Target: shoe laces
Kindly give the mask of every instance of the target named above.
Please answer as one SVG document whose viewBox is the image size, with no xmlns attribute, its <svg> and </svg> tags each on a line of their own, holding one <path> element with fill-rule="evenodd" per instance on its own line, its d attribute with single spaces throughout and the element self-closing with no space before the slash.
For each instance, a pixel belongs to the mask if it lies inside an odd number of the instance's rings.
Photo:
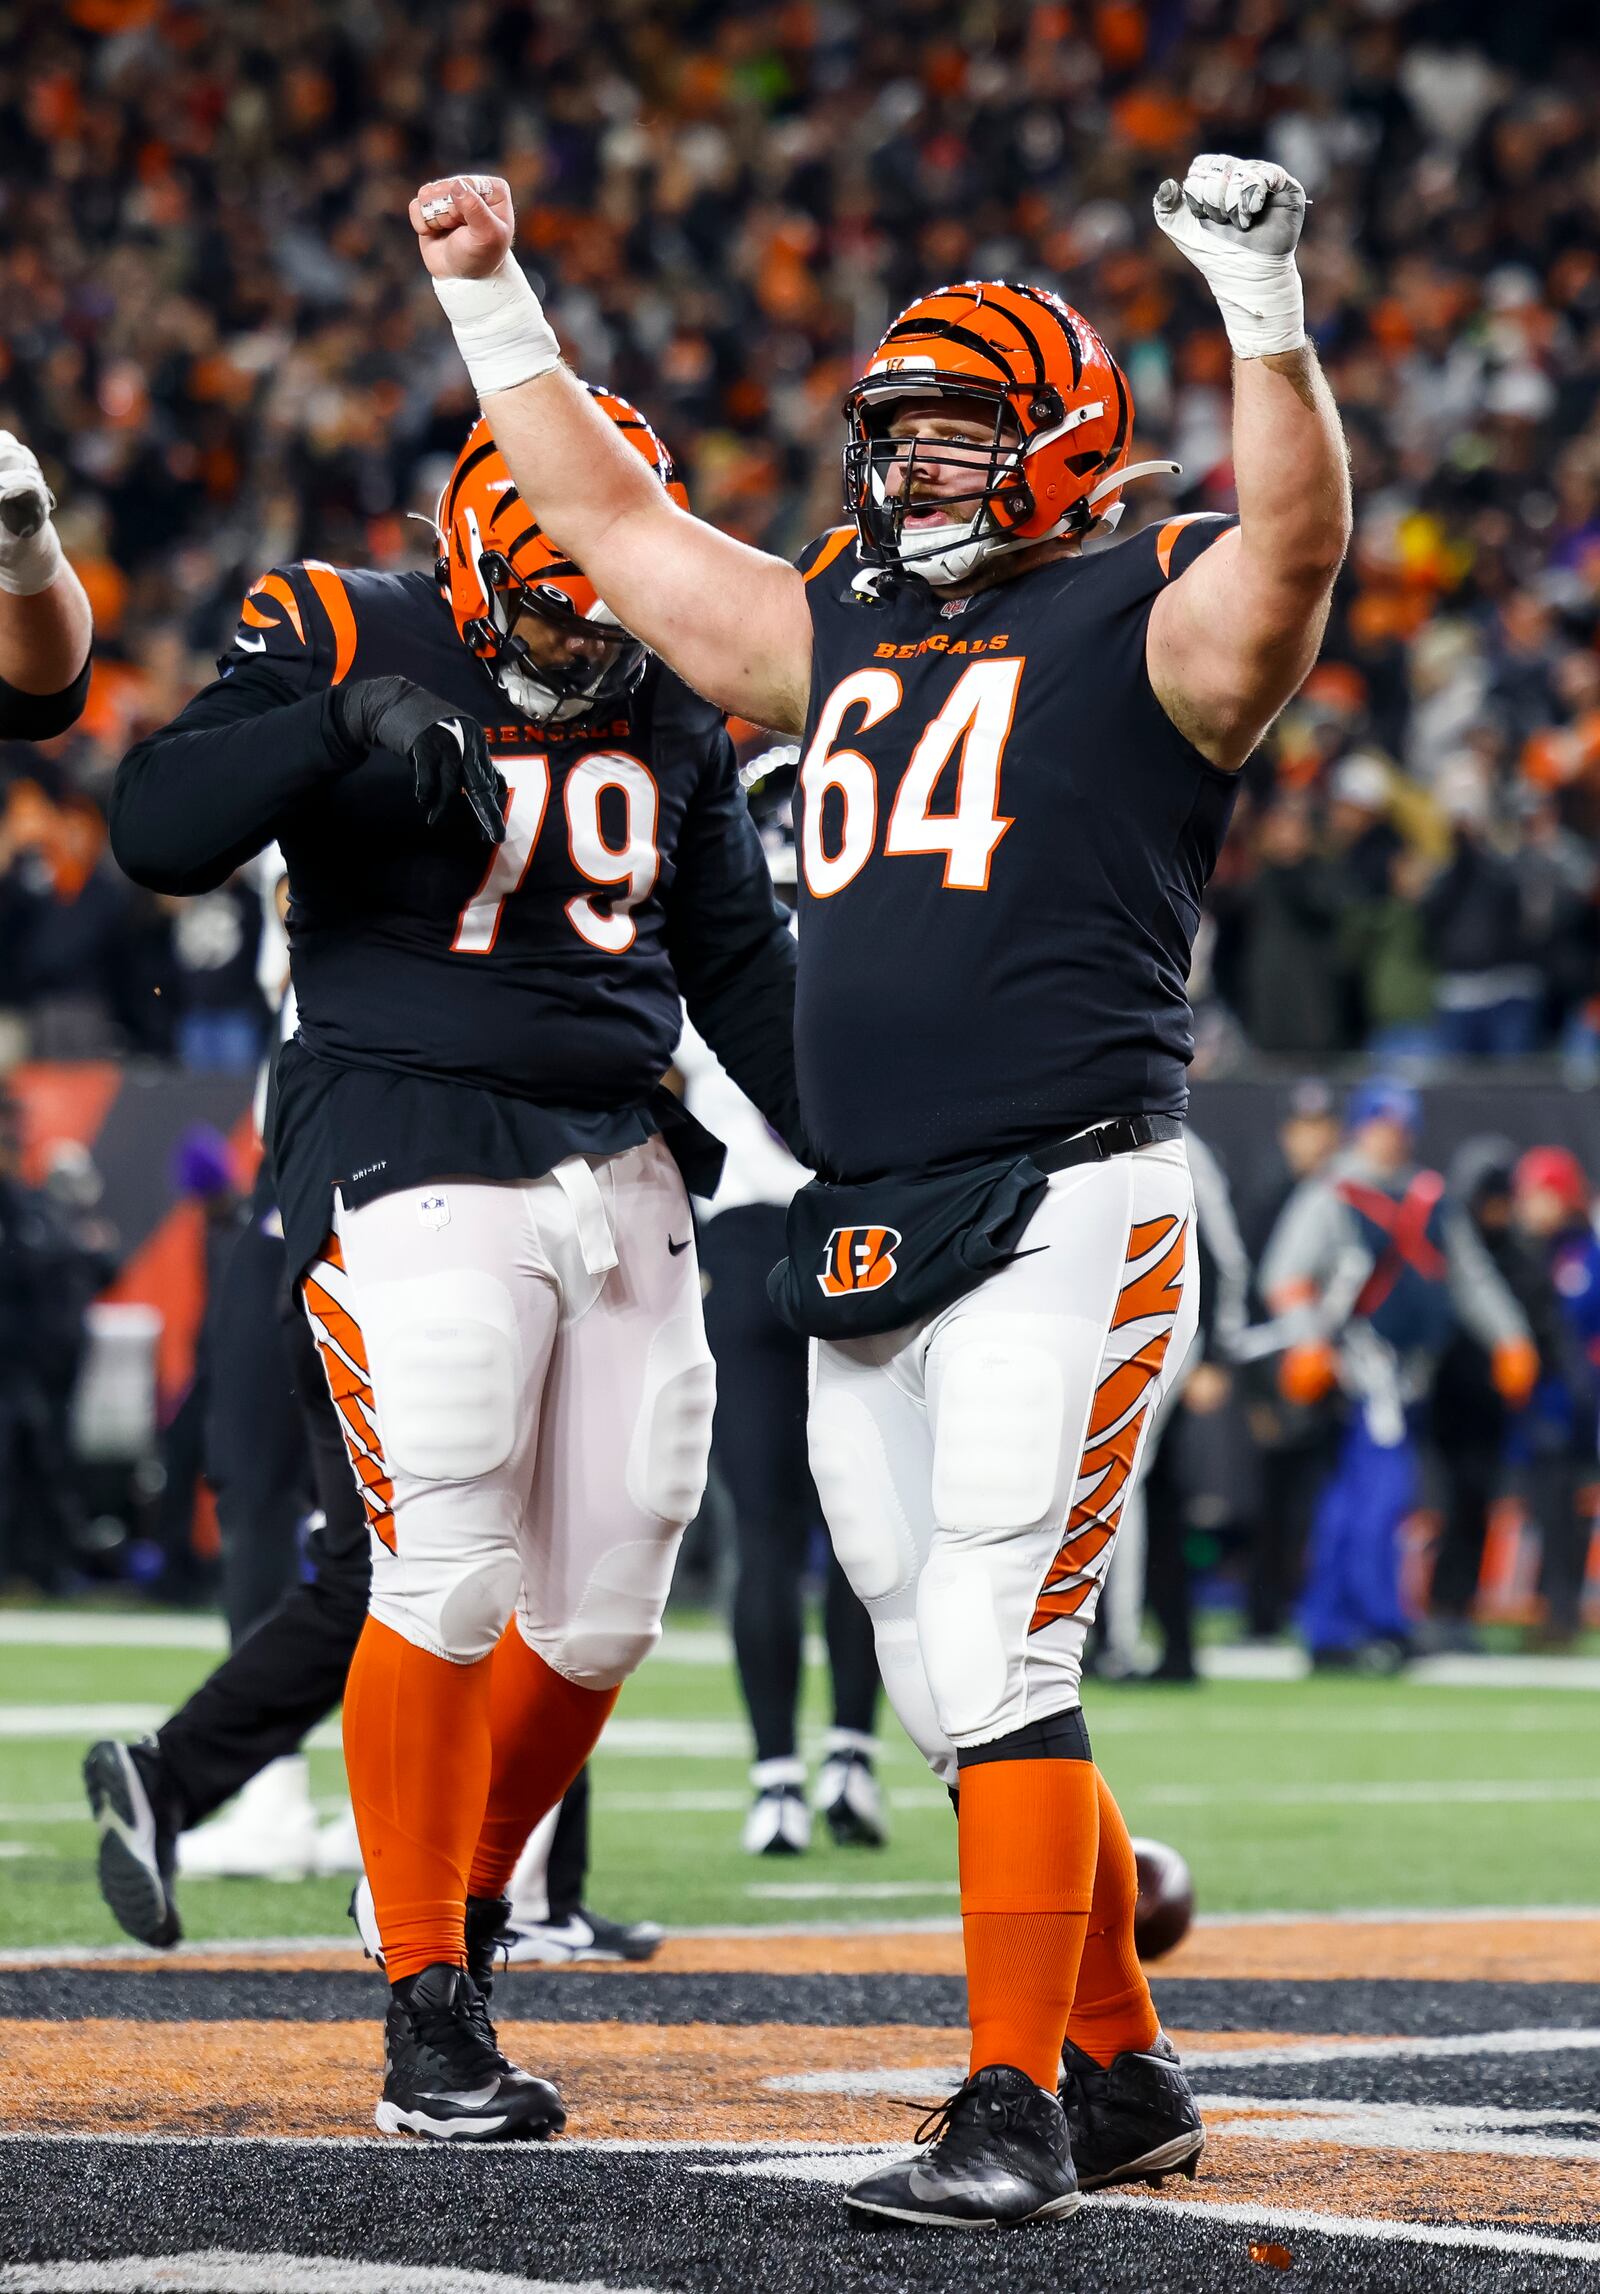
<svg viewBox="0 0 1600 2294">
<path fill-rule="evenodd" d="M 922 2117 L 913 2140 L 932 2149 L 940 2146 L 953 2135 L 968 2131 L 965 2125 L 971 2106 L 978 2103 L 982 2073 L 971 2076 L 955 2091 Z M 1017 2119 L 1026 2099 L 1020 2096 L 1009 2096 L 992 2092 L 983 2099 L 982 2108 L 991 2132 L 995 2127 L 1008 2129 Z M 906 2104 L 906 2109 L 921 2109 L 919 2104 Z"/>
<path fill-rule="evenodd" d="M 465 2088 L 510 2068 L 499 2053 L 487 2008 L 476 1986 L 464 1972 L 449 2003 L 408 2006 L 407 2011 L 416 2043 L 439 2054 L 453 2080 Z"/>
</svg>

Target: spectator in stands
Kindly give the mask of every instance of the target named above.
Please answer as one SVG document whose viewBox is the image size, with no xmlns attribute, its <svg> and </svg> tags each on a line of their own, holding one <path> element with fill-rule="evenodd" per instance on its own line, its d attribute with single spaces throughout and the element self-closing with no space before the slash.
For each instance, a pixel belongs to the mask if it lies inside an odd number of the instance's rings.
<svg viewBox="0 0 1600 2294">
<path fill-rule="evenodd" d="M 1517 1226 L 1535 1248 L 1550 1286 L 1560 1328 L 1544 1355 L 1540 1380 L 1525 1417 L 1529 1507 L 1543 1539 L 1540 1584 L 1546 1615 L 1536 1645 L 1557 1649 L 1570 1648 L 1577 1634 L 1590 1528 L 1585 1492 L 1596 1476 L 1597 1429 L 1600 1425 L 1600 1247 L 1591 1218 L 1591 1186 L 1577 1158 L 1561 1147 L 1536 1147 L 1517 1161 L 1513 1180 Z"/>
<path fill-rule="evenodd" d="M 107 766 L 231 629 L 251 568 L 307 554 L 389 567 L 426 561 L 405 511 L 426 507 L 467 410 L 466 385 L 393 219 L 418 172 L 454 164 L 463 149 L 505 151 L 547 305 L 582 367 L 637 399 L 661 426 L 707 513 L 765 545 L 789 549 L 837 512 L 820 448 L 856 351 L 930 277 L 997 272 L 1046 279 L 1105 320 L 1134 378 L 1142 454 L 1176 449 L 1185 474 L 1148 512 L 1229 507 L 1224 347 L 1204 296 L 1139 227 L 1153 185 L 1199 119 L 1302 170 L 1330 226 L 1307 258 L 1307 318 L 1350 428 L 1360 526 L 1305 712 L 1287 711 L 1249 771 L 1257 799 L 1303 792 L 1309 861 L 1333 760 L 1370 741 L 1395 760 L 1393 822 L 1466 743 L 1477 742 L 1496 819 L 1520 772 L 1580 836 L 1600 830 L 1600 197 L 1591 157 L 1600 57 L 1579 8 L 1455 8 L 1442 46 L 1439 11 L 1332 0 L 1317 8 L 964 7 L 954 0 L 804 10 L 708 0 L 662 25 L 632 0 L 423 13 L 394 0 L 259 19 L 256 11 L 17 0 L 6 29 L 30 69 L 0 82 L 0 191 L 14 225 L 0 254 L 0 422 L 27 434 L 63 502 L 62 537 L 95 610 L 99 653 L 82 739 Z M 1262 990 L 1260 950 L 1284 945 L 1282 860 L 1228 889 L 1250 980 L 1219 958 L 1218 979 L 1263 1045 L 1310 1053 L 1351 1043 L 1352 960 L 1314 943 L 1314 990 L 1280 1013 Z M 1353 964 L 1368 1033 L 1410 1020 L 1416 952 L 1384 946 Z M 1457 1047 L 1527 1039 L 1526 1015 L 1447 1023 Z M 1213 1059 L 1237 1048 L 1215 1011 L 1206 1036 Z"/>
<path fill-rule="evenodd" d="M 70 1587 L 82 1540 L 82 1515 L 70 1460 L 69 1427 L 72 1396 L 82 1358 L 86 1306 L 107 1270 L 96 1250 L 81 1245 L 46 1193 L 26 1182 L 23 1166 L 23 1112 L 19 1101 L 0 1088 L 0 1584 L 19 1579 L 34 1589 L 54 1594 Z"/>
<path fill-rule="evenodd" d="M 1521 896 L 1515 870 L 1489 840 L 1491 795 L 1473 759 L 1458 755 L 1440 769 L 1438 793 L 1452 832 L 1452 855 L 1423 892 L 1421 907 L 1427 952 L 1437 970 L 1435 993 L 1437 1046 L 1447 1056 L 1514 1057 L 1533 1052 L 1539 1040 L 1542 980 L 1529 959 Z"/>
<path fill-rule="evenodd" d="M 1316 850 L 1312 809 L 1305 796 L 1291 791 L 1278 797 L 1259 825 L 1255 844 L 1257 871 L 1248 891 L 1238 968 L 1241 1015 L 1249 1040 L 1262 1051 L 1327 1055 L 1347 1043 L 1340 940 L 1345 891 L 1338 869 Z"/>
<path fill-rule="evenodd" d="M 1507 1487 L 1510 1444 L 1530 1415 L 1511 1406 L 1496 1383 L 1491 1353 L 1480 1332 L 1458 1318 L 1438 1360 L 1428 1401 L 1428 1436 L 1442 1497 L 1441 1533 L 1431 1581 L 1430 1614 L 1421 1637 L 1424 1646 L 1447 1652 L 1476 1648 L 1472 1619 L 1492 1505 Z M 1557 1380 L 1565 1345 L 1560 1306 L 1546 1265 L 1512 1222 L 1514 1147 L 1504 1138 L 1482 1137 L 1465 1141 L 1449 1165 L 1449 1196 L 1473 1227 L 1487 1257 L 1521 1309 L 1538 1353 L 1540 1381 Z"/>
</svg>

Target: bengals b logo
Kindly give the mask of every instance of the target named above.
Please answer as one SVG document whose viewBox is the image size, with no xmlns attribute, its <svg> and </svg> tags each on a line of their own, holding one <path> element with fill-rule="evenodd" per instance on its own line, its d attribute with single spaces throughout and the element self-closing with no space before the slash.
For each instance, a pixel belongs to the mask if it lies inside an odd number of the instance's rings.
<svg viewBox="0 0 1600 2294">
<path fill-rule="evenodd" d="M 890 1281 L 898 1268 L 894 1252 L 902 1240 L 901 1232 L 891 1227 L 841 1227 L 832 1231 L 824 1247 L 822 1269 L 817 1278 L 826 1296 L 834 1297 L 879 1289 Z"/>
</svg>

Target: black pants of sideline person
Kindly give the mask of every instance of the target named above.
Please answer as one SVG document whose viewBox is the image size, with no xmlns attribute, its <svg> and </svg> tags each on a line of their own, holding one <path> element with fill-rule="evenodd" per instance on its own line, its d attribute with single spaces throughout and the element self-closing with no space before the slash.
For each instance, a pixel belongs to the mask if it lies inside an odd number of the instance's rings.
<svg viewBox="0 0 1600 2294">
<path fill-rule="evenodd" d="M 257 1215 L 243 1228 L 231 1253 L 206 1325 L 204 1466 L 216 1503 L 221 1549 L 221 1599 L 233 1649 L 283 1599 L 300 1576 L 299 1526 L 316 1502 L 306 1407 L 297 1394 L 291 1319 L 302 1320 L 289 1298 L 286 1244 Z"/>
<path fill-rule="evenodd" d="M 774 1205 L 749 1205 L 718 1213 L 700 1229 L 700 1259 L 708 1279 L 705 1303 L 707 1335 L 717 1366 L 718 1390 L 713 1447 L 734 1511 L 736 1569 L 732 1623 L 740 1685 L 752 1724 L 758 1761 L 793 1756 L 803 1650 L 803 1587 L 808 1554 L 822 1514 L 809 1471 L 806 1443 L 807 1343 L 780 1320 L 767 1295 L 766 1275 L 785 1252 L 785 1213 Z M 871 1623 L 830 1550 L 824 1594 L 824 1627 L 830 1665 L 834 1726 L 870 1735 L 876 1716 L 879 1680 Z"/>
<path fill-rule="evenodd" d="M 225 1542 L 247 1540 L 270 1549 L 251 1561 L 240 1556 L 231 1629 L 274 1571 L 284 1573 L 284 1558 L 271 1550 L 278 1509 L 287 1503 L 284 1464 L 295 1425 L 299 1431 L 299 1489 L 308 1487 L 325 1520 L 307 1541 L 308 1580 L 295 1583 L 239 1634 L 232 1653 L 158 1732 L 158 1746 L 189 1825 L 201 1821 L 271 1761 L 298 1749 L 304 1736 L 342 1701 L 346 1675 L 366 1614 L 370 1582 L 369 1534 L 362 1504 L 306 1318 L 283 1280 L 280 1243 L 277 1279 L 268 1285 L 269 1253 L 254 1253 L 239 1292 L 239 1314 L 224 1317 L 210 1367 L 213 1391 L 229 1391 L 229 1407 L 210 1421 Z M 299 1577 L 292 1519 L 286 1532 L 288 1567 Z M 254 1295 L 259 1324 L 247 1331 L 242 1307 Z M 271 1434 L 258 1441 L 252 1414 Z"/>
</svg>

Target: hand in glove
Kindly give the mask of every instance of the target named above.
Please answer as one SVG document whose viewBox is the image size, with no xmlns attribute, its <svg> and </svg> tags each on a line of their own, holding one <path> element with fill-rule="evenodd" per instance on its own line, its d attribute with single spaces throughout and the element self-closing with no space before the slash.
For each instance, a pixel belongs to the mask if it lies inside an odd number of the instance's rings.
<svg viewBox="0 0 1600 2294">
<path fill-rule="evenodd" d="M 0 430 L 0 590 L 15 595 L 34 595 L 53 585 L 65 562 L 51 516 L 55 503 L 35 454 L 10 432 Z"/>
<path fill-rule="evenodd" d="M 409 759 L 415 772 L 417 797 L 430 827 L 438 823 L 454 795 L 464 795 L 486 840 L 498 846 L 505 838 L 506 783 L 490 759 L 482 729 L 477 722 L 409 679 L 390 675 L 332 689 L 340 729 L 352 743 L 366 750 L 381 748 Z"/>
<path fill-rule="evenodd" d="M 1159 185 L 1154 202 L 1155 221 L 1164 233 L 1201 272 L 1216 297 L 1235 355 L 1244 359 L 1305 348 L 1302 288 L 1294 258 L 1308 202 L 1303 186 L 1276 163 L 1208 153 L 1195 158 L 1181 186 L 1171 178 Z"/>
</svg>

